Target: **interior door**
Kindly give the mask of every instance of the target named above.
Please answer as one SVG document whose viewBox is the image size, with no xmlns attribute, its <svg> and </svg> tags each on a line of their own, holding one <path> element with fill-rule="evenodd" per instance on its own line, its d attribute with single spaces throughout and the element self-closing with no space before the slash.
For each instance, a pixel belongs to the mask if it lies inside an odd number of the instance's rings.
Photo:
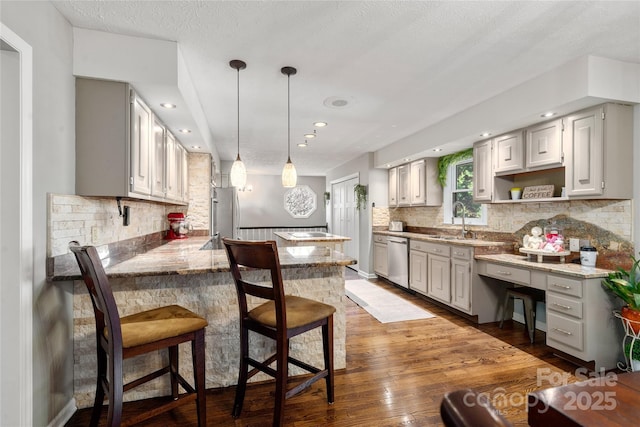
<svg viewBox="0 0 640 427">
<path fill-rule="evenodd" d="M 343 245 L 345 254 L 357 260 L 359 257 L 359 212 L 356 208 L 356 202 L 354 186 L 360 182 L 358 177 L 352 177 L 341 181 L 332 183 L 332 216 L 331 233 L 348 237 L 352 239 Z M 357 270 L 358 264 L 348 266 Z"/>
</svg>

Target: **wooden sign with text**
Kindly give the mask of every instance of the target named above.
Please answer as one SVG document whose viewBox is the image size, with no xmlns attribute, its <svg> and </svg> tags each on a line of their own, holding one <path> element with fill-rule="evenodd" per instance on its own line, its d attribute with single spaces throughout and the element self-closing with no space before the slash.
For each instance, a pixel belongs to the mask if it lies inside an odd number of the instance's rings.
<svg viewBox="0 0 640 427">
<path fill-rule="evenodd" d="M 534 199 L 549 198 L 553 197 L 554 185 L 540 185 L 538 186 L 534 186 L 524 187 L 522 197 L 522 199 Z"/>
</svg>

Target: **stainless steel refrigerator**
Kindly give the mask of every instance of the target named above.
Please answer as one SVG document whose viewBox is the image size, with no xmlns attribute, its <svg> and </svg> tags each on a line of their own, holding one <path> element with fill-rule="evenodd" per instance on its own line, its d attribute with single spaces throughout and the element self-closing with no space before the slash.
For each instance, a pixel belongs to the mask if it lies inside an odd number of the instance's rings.
<svg viewBox="0 0 640 427">
<path fill-rule="evenodd" d="M 210 228 L 213 239 L 212 240 L 216 248 L 221 248 L 221 241 L 222 237 L 238 238 L 239 214 L 237 191 L 234 186 L 227 188 L 214 188 L 212 193 L 211 206 L 211 224 Z"/>
</svg>

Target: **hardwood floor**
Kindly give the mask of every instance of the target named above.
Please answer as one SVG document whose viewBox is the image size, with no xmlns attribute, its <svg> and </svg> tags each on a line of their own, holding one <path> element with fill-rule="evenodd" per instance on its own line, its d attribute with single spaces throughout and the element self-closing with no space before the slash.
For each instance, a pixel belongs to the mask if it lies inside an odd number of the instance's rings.
<svg viewBox="0 0 640 427">
<path fill-rule="evenodd" d="M 286 425 L 299 427 L 306 426 L 440 426 L 439 406 L 444 392 L 469 387 L 488 394 L 493 404 L 516 426 L 526 426 L 526 394 L 533 390 L 547 388 L 553 385 L 543 381 L 538 385 L 538 370 L 570 374 L 569 381 L 573 383 L 576 366 L 553 355 L 551 349 L 545 345 L 544 333 L 537 330 L 535 344 L 530 343 L 523 325 L 509 321 L 501 331 L 496 323 L 478 326 L 435 305 L 418 296 L 410 294 L 384 281 L 373 281 L 394 293 L 402 296 L 436 315 L 430 319 L 382 324 L 347 298 L 347 368 L 336 372 L 335 404 L 327 405 L 324 380 L 314 384 L 311 388 L 287 401 L 285 412 Z M 269 426 L 272 418 L 273 382 L 249 385 L 241 417 L 235 420 L 230 416 L 235 388 L 213 389 L 207 392 L 207 419 L 210 426 Z M 196 425 L 195 406 L 187 406 L 157 417 L 139 426 L 179 426 Z M 75 414 L 66 426 L 71 427 L 88 425 L 91 409 L 82 409 Z M 126 413 L 134 413 L 154 402 L 144 401 L 124 405 Z M 353 272 L 348 271 L 347 278 L 359 278 Z"/>
</svg>

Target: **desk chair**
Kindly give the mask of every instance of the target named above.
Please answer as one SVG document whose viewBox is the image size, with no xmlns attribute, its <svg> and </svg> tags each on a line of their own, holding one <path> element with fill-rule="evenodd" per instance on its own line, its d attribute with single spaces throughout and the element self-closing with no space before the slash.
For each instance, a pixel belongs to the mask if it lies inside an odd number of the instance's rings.
<svg viewBox="0 0 640 427">
<path fill-rule="evenodd" d="M 101 414 L 105 393 L 109 401 L 107 420 L 107 426 L 132 425 L 195 400 L 199 427 L 206 426 L 204 330 L 208 323 L 205 319 L 178 305 L 173 305 L 141 312 L 120 318 L 114 297 L 108 280 L 96 249 L 91 246 L 82 247 L 72 243 L 70 249 L 76 257 L 83 279 L 91 297 L 95 318 L 97 345 L 97 382 L 95 399 L 90 424 L 97 427 Z M 172 400 L 126 420 L 122 419 L 123 393 L 131 389 L 168 373 L 170 374 Z M 122 360 L 164 348 L 168 349 L 169 365 L 124 385 Z M 191 342 L 195 389 L 179 374 L 178 355 L 178 343 Z M 186 390 L 186 394 L 178 395 L 178 383 Z"/>
<path fill-rule="evenodd" d="M 445 394 L 441 403 L 440 410 L 441 417 L 443 422 L 446 427 L 512 427 L 512 424 L 505 419 L 493 406 L 486 395 L 477 393 L 476 391 L 469 389 L 462 389 L 451 392 Z"/>
<path fill-rule="evenodd" d="M 505 298 L 503 307 L 502 319 L 499 326 L 502 329 L 509 301 L 509 299 L 521 299 L 524 305 L 525 325 L 528 331 L 531 343 L 534 344 L 535 330 L 535 326 L 536 308 L 537 302 L 545 302 L 545 291 L 538 289 L 524 286 L 522 287 L 510 288 L 506 290 Z"/>
<path fill-rule="evenodd" d="M 333 306 L 297 296 L 285 295 L 277 248 L 275 241 L 241 241 L 224 238 L 223 241 L 236 287 L 240 313 L 240 367 L 232 416 L 238 417 L 242 409 L 247 380 L 261 371 L 275 378 L 276 382 L 275 405 L 273 420 L 273 426 L 283 425 L 285 400 L 297 394 L 318 380 L 325 377 L 328 403 L 334 402 L 333 339 L 333 314 L 336 310 Z M 324 363 L 324 370 L 312 366 L 289 355 L 289 339 L 318 327 L 322 328 Z M 261 362 L 249 357 L 249 331 L 253 331 L 276 341 L 276 353 Z M 287 391 L 288 369 L 288 362 L 313 374 L 312 378 L 306 378 Z M 247 269 L 269 270 L 271 283 L 266 285 L 253 283 L 242 278 Z M 247 304 L 247 295 L 251 295 L 267 301 L 249 311 Z M 269 366 L 276 361 L 276 370 Z"/>
</svg>

